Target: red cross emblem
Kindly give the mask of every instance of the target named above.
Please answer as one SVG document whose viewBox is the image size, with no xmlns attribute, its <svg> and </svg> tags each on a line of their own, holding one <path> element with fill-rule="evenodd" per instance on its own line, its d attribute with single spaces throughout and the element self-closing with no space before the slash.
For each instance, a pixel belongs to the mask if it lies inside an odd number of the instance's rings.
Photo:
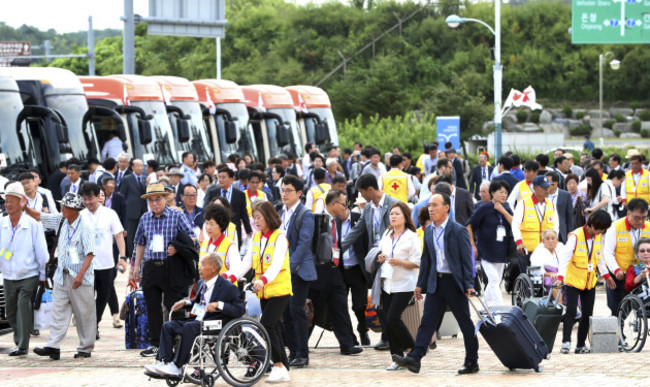
<svg viewBox="0 0 650 387">
<path fill-rule="evenodd" d="M 399 187 L 399 186 L 395 181 L 394 184 L 390 187 L 394 188 L 392 189 L 396 191 Z"/>
</svg>

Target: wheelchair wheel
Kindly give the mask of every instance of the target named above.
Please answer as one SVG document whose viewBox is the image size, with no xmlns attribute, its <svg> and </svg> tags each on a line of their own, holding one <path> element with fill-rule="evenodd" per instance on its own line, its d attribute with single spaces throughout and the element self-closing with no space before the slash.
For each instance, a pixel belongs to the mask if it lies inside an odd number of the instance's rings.
<svg viewBox="0 0 650 387">
<path fill-rule="evenodd" d="M 625 297 L 619 305 L 618 316 L 618 327 L 620 335 L 620 343 L 623 349 L 627 352 L 640 352 L 643 348 L 648 334 L 647 317 L 644 303 L 637 295 L 631 294 Z"/>
<path fill-rule="evenodd" d="M 256 384 L 264 375 L 270 361 L 270 339 L 264 327 L 258 321 L 248 318 L 239 318 L 229 322 L 222 330 L 217 341 L 216 350 L 217 367 L 220 375 L 228 384 L 238 387 L 247 387 Z"/>
<path fill-rule="evenodd" d="M 534 293 L 534 289 L 533 284 L 530 278 L 527 274 L 521 273 L 515 280 L 513 285 L 512 298 L 512 305 L 522 307 L 524 300 L 528 298 L 533 297 Z"/>
<path fill-rule="evenodd" d="M 217 338 L 202 338 L 199 336 L 194 341 L 190 354 L 190 358 L 184 369 L 185 371 L 185 381 L 198 385 L 203 385 L 205 380 L 208 376 L 212 378 L 212 384 L 219 376 L 217 364 L 217 357 L 214 351 L 214 346 Z M 201 367 L 201 360 L 203 363 L 203 367 Z"/>
<path fill-rule="evenodd" d="M 173 378 L 175 379 L 170 378 L 166 378 L 166 382 L 168 386 L 173 387 L 177 386 L 181 381 L 183 379 Z"/>
</svg>

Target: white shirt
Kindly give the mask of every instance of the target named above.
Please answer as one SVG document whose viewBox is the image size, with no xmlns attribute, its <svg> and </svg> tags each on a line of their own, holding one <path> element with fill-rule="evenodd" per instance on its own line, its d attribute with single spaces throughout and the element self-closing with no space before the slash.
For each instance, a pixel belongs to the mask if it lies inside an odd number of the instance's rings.
<svg viewBox="0 0 650 387">
<path fill-rule="evenodd" d="M 625 238 L 625 236 L 617 236 L 616 227 L 613 223 L 610 228 L 606 232 L 603 241 L 604 244 L 603 249 L 605 259 L 607 266 L 612 273 L 616 274 L 620 269 L 620 268 L 616 260 L 615 253 L 617 243 L 619 238 Z M 631 240 L 633 247 L 639 239 L 641 229 L 636 229 L 630 228 L 627 237 L 629 242 Z M 621 242 L 627 242 L 626 240 Z"/>
<path fill-rule="evenodd" d="M 69 192 L 79 194 L 79 190 L 81 181 L 83 179 L 79 178 L 75 183 L 70 182 Z M 65 192 L 64 195 L 65 197 Z"/>
<path fill-rule="evenodd" d="M 46 277 L 45 272 L 45 265 L 49 259 L 49 255 L 45 238 L 44 230 L 41 224 L 23 212 L 15 231 L 12 231 L 13 227 L 8 216 L 2 217 L 0 221 L 0 247 L 2 254 L 0 254 L 0 270 L 5 280 L 20 280 L 38 276 L 39 280 L 44 281 Z M 11 253 L 7 261 L 7 250 Z"/>
<path fill-rule="evenodd" d="M 539 244 L 531 255 L 531 267 L 540 267 L 540 269 L 536 269 L 530 272 L 533 275 L 537 275 L 541 276 L 544 274 L 546 266 L 550 267 L 559 268 L 559 257 L 561 253 L 564 249 L 564 245 L 559 241 L 555 249 L 555 254 L 553 254 L 546 248 L 542 242 Z"/>
<path fill-rule="evenodd" d="M 56 206 L 56 203 L 53 197 L 52 193 L 49 189 L 41 187 L 37 187 L 37 192 L 46 196 L 48 203 L 49 214 L 57 214 L 59 213 Z"/>
<path fill-rule="evenodd" d="M 224 264 L 228 269 L 225 273 L 229 278 L 231 274 L 236 276 L 240 271 L 239 266 L 241 266 L 241 258 L 238 251 L 237 246 L 237 242 L 233 242 L 227 251 Z M 210 253 L 214 252 L 218 249 L 213 243 L 209 243 L 207 247 L 207 252 Z"/>
<path fill-rule="evenodd" d="M 44 203 L 43 198 L 37 191 L 35 195 L 34 199 L 29 198 L 29 196 L 27 196 L 27 203 L 28 207 L 37 211 L 42 212 L 43 212 L 43 208 L 47 205 Z M 49 211 L 49 207 L 47 207 L 48 209 Z"/>
<path fill-rule="evenodd" d="M 99 184 L 100 182 L 97 180 L 106 172 L 105 170 L 102 166 L 98 166 L 94 172 L 89 176 L 89 181 L 95 183 Z"/>
<path fill-rule="evenodd" d="M 516 184 L 512 189 L 511 193 L 508 197 L 507 202 L 510 206 L 510 207 L 514 209 L 516 204 L 518 200 L 521 200 L 520 185 Z M 530 186 L 532 192 L 533 188 L 532 182 L 528 185 Z"/>
<path fill-rule="evenodd" d="M 96 254 L 93 260 L 93 266 L 95 270 L 103 270 L 115 267 L 113 256 L 113 239 L 115 235 L 124 231 L 123 227 L 116 212 L 113 210 L 100 205 L 93 215 L 88 209 L 81 210 L 80 214 L 84 219 L 85 222 L 91 230 L 95 243 L 95 250 Z"/>
<path fill-rule="evenodd" d="M 116 160 L 119 154 L 123 152 L 122 142 L 119 137 L 115 136 L 104 144 L 101 152 L 102 162 L 108 158 L 112 158 Z"/>
<path fill-rule="evenodd" d="M 276 240 L 273 259 L 271 264 L 263 275 L 267 281 L 269 283 L 273 282 L 281 270 L 284 263 L 284 260 L 288 251 L 288 240 L 285 235 L 281 233 Z M 249 271 L 252 266 L 252 242 L 254 238 L 249 238 L 249 242 L 246 254 L 242 261 L 239 273 L 234 273 L 239 280 L 243 276 Z M 260 255 L 264 254 L 262 248 L 266 246 L 268 239 L 262 235 L 260 243 Z"/>
<path fill-rule="evenodd" d="M 381 223 L 383 218 L 382 214 L 381 214 L 386 195 L 382 193 L 382 196 L 378 204 L 375 205 L 374 201 L 370 201 L 369 205 L 370 205 L 373 212 L 373 234 L 374 232 L 373 246 L 377 246 L 380 240 L 379 231 L 381 228 Z"/>
<path fill-rule="evenodd" d="M 511 225 L 512 232 L 514 241 L 516 242 L 522 240 L 521 233 L 521 223 L 523 222 L 524 212 L 524 205 L 519 205 L 515 207 L 515 208 Z M 539 214 L 544 214 L 546 205 L 542 202 L 538 202 L 535 207 L 537 214 L 537 221 L 539 221 Z M 551 203 L 553 205 L 556 216 L 554 223 L 553 229 L 559 236 L 559 221 L 557 218 L 557 211 L 555 205 Z"/>
<path fill-rule="evenodd" d="M 387 293 L 406 292 L 413 292 L 417 283 L 418 273 L 418 269 L 409 269 L 399 266 L 392 266 L 388 264 L 388 260 L 392 257 L 415 263 L 419 268 L 422 252 L 421 244 L 417 233 L 407 229 L 402 234 L 393 240 L 393 232 L 386 232 L 380 241 L 379 246 L 383 255 L 386 256 L 386 260 L 382 265 L 383 290 Z"/>
<path fill-rule="evenodd" d="M 282 231 L 286 232 L 289 226 L 290 220 L 294 213 L 300 201 L 297 201 L 294 205 L 289 208 L 287 208 L 286 204 L 283 208 L 283 214 L 281 220 L 282 221 L 281 228 Z"/>
<path fill-rule="evenodd" d="M 577 244 L 577 239 L 576 234 L 570 233 L 567 239 L 567 242 L 564 249 L 560 252 L 558 252 L 559 262 L 558 276 L 565 277 L 567 267 L 573 256 L 573 254 Z M 597 266 L 601 275 L 606 274 L 608 275 L 607 266 L 604 259 L 600 259 Z M 592 237 L 586 241 L 588 249 L 589 251 L 592 247 L 594 238 Z M 579 232 L 583 232 L 581 229 Z"/>
</svg>

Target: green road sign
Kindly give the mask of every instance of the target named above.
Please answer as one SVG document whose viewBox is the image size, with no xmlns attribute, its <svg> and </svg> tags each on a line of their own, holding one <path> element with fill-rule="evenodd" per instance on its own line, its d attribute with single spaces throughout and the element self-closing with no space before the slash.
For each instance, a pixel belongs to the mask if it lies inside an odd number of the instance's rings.
<svg viewBox="0 0 650 387">
<path fill-rule="evenodd" d="M 631 44 L 650 43 L 650 0 L 572 0 L 572 28 L 571 35 L 573 44 Z"/>
</svg>

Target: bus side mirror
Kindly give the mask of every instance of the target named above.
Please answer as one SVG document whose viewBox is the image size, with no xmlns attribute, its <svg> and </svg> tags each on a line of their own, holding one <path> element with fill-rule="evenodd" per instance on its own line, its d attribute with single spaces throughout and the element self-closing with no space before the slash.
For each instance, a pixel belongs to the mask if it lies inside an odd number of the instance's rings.
<svg viewBox="0 0 650 387">
<path fill-rule="evenodd" d="M 277 145 L 280 149 L 281 148 L 289 144 L 289 129 L 288 125 L 284 124 L 279 124 L 280 125 L 277 125 L 276 133 Z"/>
<path fill-rule="evenodd" d="M 151 121 L 147 120 L 138 120 L 138 131 L 141 145 L 147 145 L 152 142 L 153 138 Z"/>
<path fill-rule="evenodd" d="M 190 137 L 190 130 L 189 121 L 186 119 L 182 118 L 178 118 L 177 121 L 177 133 L 179 142 L 182 143 L 189 141 Z"/>
<path fill-rule="evenodd" d="M 317 123 L 315 125 L 315 140 L 317 144 L 323 144 L 328 142 L 329 133 L 328 132 L 328 126 L 327 124 L 324 120 L 323 122 Z"/>
<path fill-rule="evenodd" d="M 62 124 L 56 123 L 55 122 L 55 126 L 57 138 L 59 143 L 66 143 L 69 141 L 68 136 L 67 127 Z"/>
<path fill-rule="evenodd" d="M 237 140 L 237 126 L 235 122 L 233 121 L 225 121 L 225 137 L 226 143 L 231 144 L 235 143 Z"/>
</svg>

